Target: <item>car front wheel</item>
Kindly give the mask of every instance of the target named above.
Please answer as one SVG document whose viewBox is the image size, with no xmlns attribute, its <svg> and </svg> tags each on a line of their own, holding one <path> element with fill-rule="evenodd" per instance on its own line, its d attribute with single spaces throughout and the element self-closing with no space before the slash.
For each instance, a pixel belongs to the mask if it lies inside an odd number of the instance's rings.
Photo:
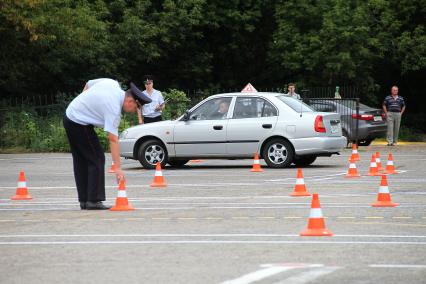
<svg viewBox="0 0 426 284">
<path fill-rule="evenodd" d="M 163 169 L 166 164 L 168 159 L 166 147 L 158 140 L 148 140 L 143 142 L 139 148 L 138 155 L 138 159 L 142 166 L 147 169 L 154 169 L 159 161 Z"/>
<path fill-rule="evenodd" d="M 280 139 L 276 138 L 271 140 L 272 141 L 267 142 L 263 150 L 263 158 L 269 167 L 274 168 L 283 168 L 289 166 L 292 162 L 294 158 L 294 151 L 290 143 L 284 139 Z"/>
</svg>

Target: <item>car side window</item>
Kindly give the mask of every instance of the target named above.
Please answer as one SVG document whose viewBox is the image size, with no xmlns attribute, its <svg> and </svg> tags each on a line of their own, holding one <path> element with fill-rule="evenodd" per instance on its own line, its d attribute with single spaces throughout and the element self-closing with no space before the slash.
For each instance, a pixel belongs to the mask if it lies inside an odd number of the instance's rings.
<svg viewBox="0 0 426 284">
<path fill-rule="evenodd" d="M 250 97 L 239 97 L 236 101 L 233 117 L 234 119 L 249 118 L 264 117 L 273 116 L 277 116 L 277 111 L 275 107 L 270 103 L 262 98 Z"/>
<path fill-rule="evenodd" d="M 228 97 L 222 98 L 217 98 L 207 101 L 201 105 L 194 111 L 190 114 L 190 120 L 211 120 L 226 119 L 232 98 Z"/>
<path fill-rule="evenodd" d="M 265 100 L 264 101 L 262 113 L 262 117 L 267 117 L 276 116 L 278 115 L 277 112 L 276 108 L 269 102 Z"/>
</svg>

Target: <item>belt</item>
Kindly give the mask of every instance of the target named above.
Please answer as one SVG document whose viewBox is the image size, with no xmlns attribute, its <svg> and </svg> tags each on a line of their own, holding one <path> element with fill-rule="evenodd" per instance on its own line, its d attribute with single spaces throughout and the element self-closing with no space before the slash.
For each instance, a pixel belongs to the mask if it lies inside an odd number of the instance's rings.
<svg viewBox="0 0 426 284">
<path fill-rule="evenodd" d="M 388 112 L 396 113 L 400 113 L 402 111 L 390 111 Z"/>
<path fill-rule="evenodd" d="M 76 126 L 85 127 L 93 128 L 95 126 L 91 125 L 83 125 L 73 121 L 70 118 L 69 119 L 65 113 L 64 118 L 68 123 L 69 123 Z"/>
</svg>

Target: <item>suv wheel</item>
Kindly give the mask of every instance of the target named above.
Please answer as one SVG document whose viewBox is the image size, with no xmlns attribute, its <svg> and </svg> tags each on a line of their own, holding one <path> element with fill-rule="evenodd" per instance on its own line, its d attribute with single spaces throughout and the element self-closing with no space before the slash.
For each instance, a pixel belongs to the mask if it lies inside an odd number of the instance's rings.
<svg viewBox="0 0 426 284">
<path fill-rule="evenodd" d="M 163 169 L 168 159 L 167 151 L 164 145 L 158 140 L 148 140 L 143 142 L 139 148 L 138 155 L 138 159 L 142 166 L 147 169 L 155 169 L 157 162 L 161 162 L 161 166 Z"/>
<path fill-rule="evenodd" d="M 267 142 L 263 150 L 262 156 L 265 161 L 269 167 L 274 168 L 283 168 L 289 166 L 292 162 L 294 158 L 294 151 L 291 144 L 287 141 L 283 139 L 276 138 Z"/>
</svg>

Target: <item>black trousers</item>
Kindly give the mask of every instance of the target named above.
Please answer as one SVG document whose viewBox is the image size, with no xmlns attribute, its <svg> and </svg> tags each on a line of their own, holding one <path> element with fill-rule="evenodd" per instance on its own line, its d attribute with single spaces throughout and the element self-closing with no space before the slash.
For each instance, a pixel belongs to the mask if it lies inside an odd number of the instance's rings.
<svg viewBox="0 0 426 284">
<path fill-rule="evenodd" d="M 160 115 L 161 116 L 153 117 L 144 117 L 144 123 L 150 123 L 155 122 L 162 121 L 162 116 Z"/>
<path fill-rule="evenodd" d="M 101 145 L 92 125 L 81 125 L 72 121 L 65 115 L 63 120 L 63 124 L 69 141 L 73 159 L 74 175 L 78 194 L 78 198 L 80 202 L 91 201 L 96 202 L 105 200 L 105 155 Z"/>
</svg>

